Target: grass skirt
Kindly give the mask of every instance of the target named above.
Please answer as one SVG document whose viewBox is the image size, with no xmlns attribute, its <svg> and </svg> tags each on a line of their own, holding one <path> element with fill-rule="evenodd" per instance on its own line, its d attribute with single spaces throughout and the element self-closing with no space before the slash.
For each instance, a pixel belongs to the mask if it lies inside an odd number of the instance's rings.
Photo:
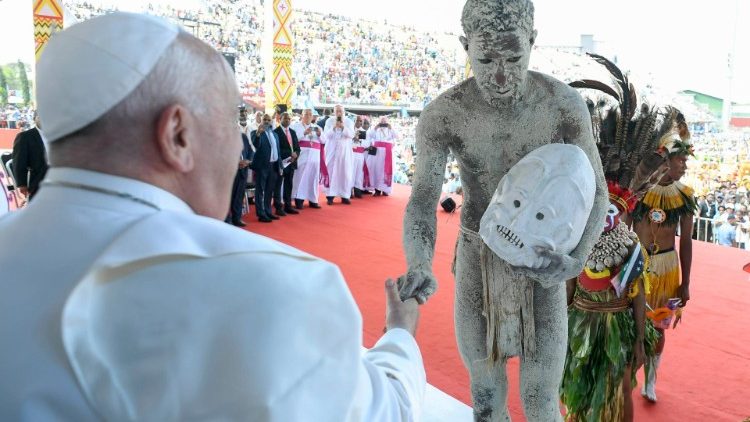
<svg viewBox="0 0 750 422">
<path fill-rule="evenodd" d="M 668 299 L 677 297 L 680 284 L 680 270 L 679 259 L 676 251 L 672 250 L 664 253 L 655 254 L 650 256 L 650 264 L 648 268 L 649 274 L 650 291 L 646 295 L 646 301 L 653 310 L 667 305 Z"/>
<path fill-rule="evenodd" d="M 631 308 L 617 312 L 601 312 L 583 311 L 571 305 L 568 312 L 568 325 L 569 339 L 563 379 L 561 387 L 561 399 L 567 409 L 566 421 L 621 421 L 624 406 L 622 384 L 625 368 L 634 365 L 633 347 L 636 337 L 636 328 Z M 594 302 L 603 303 L 611 302 L 617 299 L 614 289 L 593 292 L 587 291 L 578 285 L 575 295 Z M 658 334 L 647 319 L 644 338 L 646 357 L 654 354 Z M 631 388 L 636 386 L 635 371 L 631 371 Z"/>
</svg>

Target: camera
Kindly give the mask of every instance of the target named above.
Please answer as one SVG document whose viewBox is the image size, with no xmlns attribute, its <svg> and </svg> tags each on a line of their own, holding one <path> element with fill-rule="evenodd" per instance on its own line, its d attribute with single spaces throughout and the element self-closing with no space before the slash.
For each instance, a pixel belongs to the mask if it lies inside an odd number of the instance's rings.
<svg viewBox="0 0 750 422">
<path fill-rule="evenodd" d="M 337 116 L 337 122 L 342 122 L 343 120 L 341 116 Z"/>
</svg>

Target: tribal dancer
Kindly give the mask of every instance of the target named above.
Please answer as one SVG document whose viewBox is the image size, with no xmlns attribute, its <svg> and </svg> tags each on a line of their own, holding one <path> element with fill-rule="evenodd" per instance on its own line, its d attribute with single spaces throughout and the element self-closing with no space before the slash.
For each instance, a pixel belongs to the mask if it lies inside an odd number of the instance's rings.
<svg viewBox="0 0 750 422">
<path fill-rule="evenodd" d="M 692 240 L 693 216 L 697 210 L 697 206 L 692 189 L 678 181 L 685 174 L 687 158 L 693 155 L 693 148 L 689 141 L 690 136 L 684 117 L 680 114 L 677 119 L 679 127 L 678 133 L 665 135 L 660 141 L 660 152 L 669 156 L 669 173 L 638 202 L 632 215 L 635 230 L 651 258 L 651 290 L 646 297 L 647 302 L 652 311 L 648 314 L 653 320 L 660 335 L 655 356 L 646 360 L 646 382 L 641 393 L 648 401 L 657 402 L 655 389 L 656 375 L 665 343 L 665 329 L 669 328 L 673 310 L 676 310 L 673 328 L 680 322 L 683 309 L 690 298 L 689 292 L 690 274 L 692 258 Z M 675 237 L 679 227 L 680 233 L 679 257 L 675 249 Z"/>
<path fill-rule="evenodd" d="M 603 231 L 591 254 L 584 270 L 577 278 L 568 282 L 568 326 L 569 340 L 561 392 L 561 398 L 567 409 L 566 419 L 570 421 L 633 421 L 632 389 L 636 382 L 635 373 L 647 354 L 652 356 L 658 335 L 645 316 L 645 295 L 649 287 L 647 274 L 648 256 L 642 249 L 638 237 L 624 221 L 627 214 L 632 212 L 637 202 L 665 173 L 667 166 L 667 153 L 656 149 L 659 139 L 673 128 L 676 111 L 668 107 L 664 112 L 643 104 L 637 118 L 635 89 L 616 66 L 601 56 L 590 55 L 608 69 L 616 83 L 614 88 L 598 81 L 586 80 L 570 83 L 573 87 L 597 89 L 614 97 L 618 104 L 606 111 L 607 101 L 599 101 L 597 106 L 589 100 L 593 126 L 609 190 L 610 204 Z"/>
</svg>

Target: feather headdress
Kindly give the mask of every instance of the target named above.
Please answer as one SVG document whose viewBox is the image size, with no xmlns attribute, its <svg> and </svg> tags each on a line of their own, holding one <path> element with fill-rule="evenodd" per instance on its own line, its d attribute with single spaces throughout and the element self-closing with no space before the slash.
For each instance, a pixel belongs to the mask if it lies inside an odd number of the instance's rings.
<svg viewBox="0 0 750 422">
<path fill-rule="evenodd" d="M 677 125 L 679 111 L 673 107 L 657 108 L 644 103 L 639 107 L 635 88 L 626 75 L 613 63 L 602 56 L 588 53 L 590 57 L 605 67 L 611 76 L 613 85 L 594 80 L 586 79 L 569 83 L 571 87 L 597 90 L 606 94 L 614 99 L 615 105 L 610 107 L 610 103 L 602 98 L 597 101 L 587 100 L 592 117 L 592 125 L 604 171 L 610 190 L 610 196 L 615 195 L 623 201 L 614 201 L 619 204 L 627 204 L 629 210 L 668 169 L 666 165 L 669 153 L 667 148 L 659 149 L 662 138 L 673 133 Z M 688 125 L 683 125 L 686 132 Z"/>
</svg>

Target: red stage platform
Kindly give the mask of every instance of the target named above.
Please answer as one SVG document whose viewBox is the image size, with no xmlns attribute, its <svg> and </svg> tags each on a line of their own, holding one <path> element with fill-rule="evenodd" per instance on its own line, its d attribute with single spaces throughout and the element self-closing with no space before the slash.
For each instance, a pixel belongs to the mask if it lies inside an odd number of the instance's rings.
<svg viewBox="0 0 750 422">
<path fill-rule="evenodd" d="M 748 309 L 750 305 L 750 280 L 742 268 L 750 259 L 749 252 L 695 242 L 690 301 L 680 326 L 674 331 L 670 330 L 657 384 L 658 404 L 649 404 L 635 391 L 636 421 L 740 421 L 750 416 L 750 343 Z M 381 333 L 384 321 L 383 281 L 388 277 L 395 277 L 406 271 L 401 242 L 402 219 L 409 192 L 409 187 L 396 186 L 393 196 L 352 199 L 352 205 L 335 204 L 318 210 L 305 208 L 299 215 L 285 217 L 271 224 L 258 223 L 254 217 L 246 216 L 248 230 L 274 238 L 339 265 L 363 314 L 365 346 L 371 346 Z M 417 337 L 424 356 L 429 383 L 470 405 L 469 379 L 458 354 L 453 325 L 454 284 L 450 268 L 460 215 L 439 212 L 438 216 L 438 235 L 434 269 L 440 283 L 438 293 L 423 307 Z M 513 359 L 509 373 L 510 392 L 509 405 L 514 420 L 523 420 L 518 388 L 518 361 Z"/>
<path fill-rule="evenodd" d="M 15 129 L 4 129 L 0 128 L 0 150 L 12 150 L 14 140 L 16 136 L 20 131 Z"/>
</svg>

